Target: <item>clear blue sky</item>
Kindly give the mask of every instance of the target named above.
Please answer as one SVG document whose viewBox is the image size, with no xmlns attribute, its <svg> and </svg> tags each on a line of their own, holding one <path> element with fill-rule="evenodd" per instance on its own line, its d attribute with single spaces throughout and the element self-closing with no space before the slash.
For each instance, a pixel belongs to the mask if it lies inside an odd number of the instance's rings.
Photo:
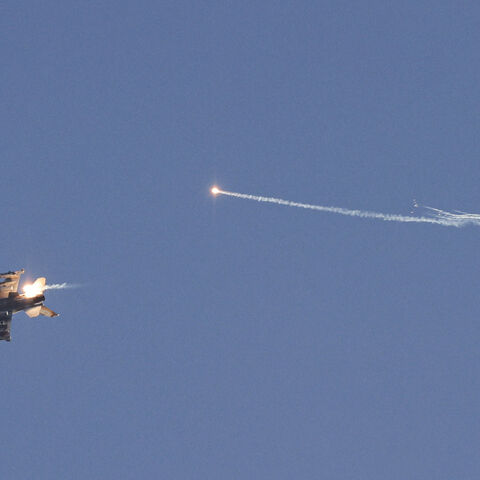
<svg viewBox="0 0 480 480">
<path fill-rule="evenodd" d="M 55 1 L 3 2 L 1 9 L 1 178 L 3 230 L 0 271 L 25 267 L 29 278 L 44 275 L 51 282 L 81 283 L 84 288 L 47 293 L 47 305 L 62 315 L 56 319 L 14 316 L 11 343 L 0 344 L 2 479 L 91 478 L 248 479 L 471 479 L 480 477 L 479 247 L 480 229 L 398 224 L 351 218 L 208 195 L 214 181 L 227 190 L 276 196 L 302 202 L 409 214 L 413 200 L 441 208 L 479 212 L 480 8 L 477 4 L 441 1 L 289 2 L 116 1 L 92 2 Z"/>
</svg>

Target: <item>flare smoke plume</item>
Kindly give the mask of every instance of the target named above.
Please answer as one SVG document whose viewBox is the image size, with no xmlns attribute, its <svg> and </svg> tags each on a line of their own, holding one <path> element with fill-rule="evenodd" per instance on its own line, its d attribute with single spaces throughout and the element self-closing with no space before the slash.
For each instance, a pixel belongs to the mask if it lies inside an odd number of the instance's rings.
<svg viewBox="0 0 480 480">
<path fill-rule="evenodd" d="M 43 288 L 43 290 L 56 290 L 73 288 L 77 288 L 79 286 L 77 285 L 65 283 L 61 283 L 63 284 L 57 284 L 45 285 Z"/>
<path fill-rule="evenodd" d="M 427 223 L 453 227 L 462 227 L 468 225 L 473 225 L 480 226 L 480 214 L 473 214 L 457 211 L 453 213 L 429 207 L 425 207 L 432 216 L 419 216 L 421 217 L 391 214 L 337 207 L 323 206 L 294 202 L 278 198 L 253 195 L 226 191 L 222 190 L 217 187 L 213 187 L 211 191 L 215 195 L 223 195 L 260 202 L 271 203 L 275 204 L 320 211 L 355 217 L 376 219 L 386 221 L 409 223 Z"/>
</svg>

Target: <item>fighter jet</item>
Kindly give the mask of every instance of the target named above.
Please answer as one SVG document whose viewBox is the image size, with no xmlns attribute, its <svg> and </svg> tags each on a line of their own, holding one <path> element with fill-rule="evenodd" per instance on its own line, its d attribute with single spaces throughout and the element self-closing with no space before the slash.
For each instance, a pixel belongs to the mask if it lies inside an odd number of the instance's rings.
<svg viewBox="0 0 480 480">
<path fill-rule="evenodd" d="M 43 294 L 46 282 L 44 277 L 39 278 L 31 285 L 24 286 L 24 294 L 18 293 L 18 286 L 20 277 L 24 272 L 23 268 L 22 270 L 0 274 L 0 340 L 11 341 L 10 331 L 12 315 L 23 310 L 30 317 L 35 317 L 42 315 L 49 317 L 55 317 L 59 315 L 43 305 L 45 298 Z"/>
</svg>

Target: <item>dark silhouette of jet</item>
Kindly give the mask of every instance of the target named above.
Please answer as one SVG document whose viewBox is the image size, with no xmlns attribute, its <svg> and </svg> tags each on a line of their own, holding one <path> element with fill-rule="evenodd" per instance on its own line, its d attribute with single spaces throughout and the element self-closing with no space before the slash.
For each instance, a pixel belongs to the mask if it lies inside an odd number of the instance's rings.
<svg viewBox="0 0 480 480">
<path fill-rule="evenodd" d="M 24 272 L 23 268 L 22 270 L 0 274 L 0 340 L 10 341 L 11 337 L 10 332 L 12 315 L 23 310 L 30 317 L 36 317 L 40 315 L 51 317 L 55 317 L 59 315 L 43 305 L 45 299 L 43 292 L 45 288 L 46 280 L 44 277 L 40 277 L 31 285 L 24 286 L 24 294 L 18 293 L 18 286 L 20 277 Z"/>
</svg>

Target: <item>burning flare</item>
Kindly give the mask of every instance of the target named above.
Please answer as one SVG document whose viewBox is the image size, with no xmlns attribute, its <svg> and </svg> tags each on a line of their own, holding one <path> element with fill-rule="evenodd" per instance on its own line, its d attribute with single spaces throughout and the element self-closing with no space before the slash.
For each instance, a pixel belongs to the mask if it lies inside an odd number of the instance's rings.
<svg viewBox="0 0 480 480">
<path fill-rule="evenodd" d="M 45 290 L 45 283 L 46 281 L 44 277 L 41 277 L 36 280 L 33 284 L 30 284 L 24 285 L 23 289 L 24 293 L 27 298 L 32 298 L 39 295 L 42 295 L 44 290 Z"/>
</svg>

